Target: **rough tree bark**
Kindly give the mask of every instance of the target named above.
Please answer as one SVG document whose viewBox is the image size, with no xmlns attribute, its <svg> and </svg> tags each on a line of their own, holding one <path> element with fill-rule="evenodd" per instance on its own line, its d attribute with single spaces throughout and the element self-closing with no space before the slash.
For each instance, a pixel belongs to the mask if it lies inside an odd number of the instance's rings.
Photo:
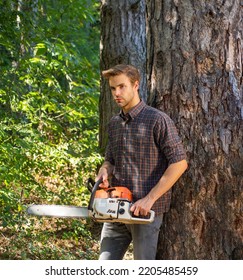
<svg viewBox="0 0 243 280">
<path fill-rule="evenodd" d="M 147 86 L 149 94 L 148 103 L 167 113 L 175 122 L 184 143 L 188 156 L 189 168 L 173 189 L 171 210 L 166 214 L 160 237 L 157 259 L 243 259 L 243 119 L 243 65 L 243 46 L 242 0 L 146 0 L 146 46 L 145 44 L 144 1 L 117 1 L 107 0 L 101 3 L 101 71 L 117 63 L 133 63 L 144 71 L 146 60 L 144 56 L 147 50 Z M 111 100 L 107 85 L 102 79 L 101 84 L 100 115 L 100 146 L 105 147 L 106 125 L 115 108 Z M 142 82 L 143 91 L 145 86 L 146 82 Z"/>
<path fill-rule="evenodd" d="M 146 68 L 145 21 L 145 0 L 140 1 L 134 0 L 125 0 L 121 1 L 107 0 L 101 0 L 101 53 L 100 57 L 101 61 L 101 70 L 105 70 L 117 64 L 124 63 L 128 63 L 138 67 L 141 71 L 142 78 L 140 87 L 140 91 L 143 95 L 141 97 L 146 100 L 146 78 L 145 74 Z M 104 151 L 107 141 L 107 133 L 106 126 L 112 115 L 118 111 L 118 109 L 112 99 L 108 83 L 101 77 L 101 85 L 100 106 L 99 110 L 100 114 L 100 145 L 101 151 Z"/>
<path fill-rule="evenodd" d="M 169 114 L 176 123 L 186 148 L 189 162 L 189 169 L 176 185 L 174 189 L 171 209 L 165 217 L 165 221 L 161 232 L 157 258 L 162 259 L 243 259 L 243 149 L 242 145 L 243 139 L 242 123 L 243 117 L 243 89 L 242 78 L 243 70 L 242 66 L 243 58 L 242 46 L 243 42 L 242 1 L 236 0 L 217 1 L 189 0 L 149 0 L 147 4 L 147 44 L 148 62 L 147 66 L 148 84 L 150 94 L 148 102 L 154 106 Z"/>
</svg>

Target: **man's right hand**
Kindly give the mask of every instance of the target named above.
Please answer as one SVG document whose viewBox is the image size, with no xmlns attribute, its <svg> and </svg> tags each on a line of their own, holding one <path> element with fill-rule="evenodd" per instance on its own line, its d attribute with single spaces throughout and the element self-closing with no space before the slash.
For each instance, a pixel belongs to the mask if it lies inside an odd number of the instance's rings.
<svg viewBox="0 0 243 280">
<path fill-rule="evenodd" d="M 98 186 L 101 188 L 108 188 L 109 186 L 109 181 L 107 179 L 103 179 L 103 183 L 102 183 Z"/>
<path fill-rule="evenodd" d="M 112 175 L 113 169 L 114 168 L 112 164 L 108 161 L 105 161 L 99 170 L 98 174 L 95 179 L 95 181 L 98 181 L 101 177 L 103 181 L 104 182 L 100 184 L 100 188 L 107 188 L 109 187 L 109 183 L 108 178 Z"/>
<path fill-rule="evenodd" d="M 98 173 L 98 174 L 95 179 L 96 182 L 100 179 L 102 178 L 103 182 L 98 186 L 101 188 L 108 188 L 109 186 L 108 176 L 107 169 L 105 168 L 101 168 Z"/>
</svg>

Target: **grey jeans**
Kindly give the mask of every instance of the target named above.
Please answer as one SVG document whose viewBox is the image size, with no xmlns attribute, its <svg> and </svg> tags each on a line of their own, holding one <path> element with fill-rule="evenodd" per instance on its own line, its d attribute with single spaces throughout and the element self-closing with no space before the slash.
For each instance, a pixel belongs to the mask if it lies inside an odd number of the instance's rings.
<svg viewBox="0 0 243 280">
<path fill-rule="evenodd" d="M 122 260 L 131 241 L 133 241 L 134 259 L 137 260 L 154 260 L 156 256 L 157 247 L 159 231 L 162 224 L 163 218 L 163 214 L 154 218 L 156 219 L 150 224 L 134 224 L 112 223 L 104 223 L 101 235 L 100 260 Z"/>
</svg>

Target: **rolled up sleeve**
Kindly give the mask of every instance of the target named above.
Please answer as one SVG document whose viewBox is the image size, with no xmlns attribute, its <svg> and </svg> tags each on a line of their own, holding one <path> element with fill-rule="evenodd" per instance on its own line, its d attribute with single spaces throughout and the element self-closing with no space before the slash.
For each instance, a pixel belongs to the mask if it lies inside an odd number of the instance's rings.
<svg viewBox="0 0 243 280">
<path fill-rule="evenodd" d="M 168 162 L 168 165 L 178 162 L 182 160 L 186 159 L 186 153 L 183 146 L 182 142 L 178 134 L 177 130 L 173 121 L 165 114 L 164 114 L 162 119 L 158 123 L 157 121 L 156 129 L 156 133 L 158 136 L 158 140 L 159 146 L 161 150 L 165 156 Z"/>
</svg>

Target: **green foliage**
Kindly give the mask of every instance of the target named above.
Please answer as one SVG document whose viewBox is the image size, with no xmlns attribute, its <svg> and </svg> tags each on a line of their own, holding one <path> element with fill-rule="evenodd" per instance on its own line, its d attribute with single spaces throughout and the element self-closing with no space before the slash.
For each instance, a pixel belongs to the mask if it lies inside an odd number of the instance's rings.
<svg viewBox="0 0 243 280">
<path fill-rule="evenodd" d="M 17 228 L 19 234 L 23 227 L 25 232 L 30 218 L 25 215 L 25 208 L 27 204 L 36 203 L 87 204 L 89 196 L 85 184 L 87 178 L 95 175 L 96 169 L 102 160 L 98 150 L 98 114 L 99 82 L 99 26 L 97 1 L 91 0 L 38 1 L 36 6 L 30 1 L 22 1 L 17 4 L 15 0 L 0 1 L 0 144 L 0 226 L 12 230 Z M 77 236 L 82 233 L 73 225 Z"/>
</svg>

